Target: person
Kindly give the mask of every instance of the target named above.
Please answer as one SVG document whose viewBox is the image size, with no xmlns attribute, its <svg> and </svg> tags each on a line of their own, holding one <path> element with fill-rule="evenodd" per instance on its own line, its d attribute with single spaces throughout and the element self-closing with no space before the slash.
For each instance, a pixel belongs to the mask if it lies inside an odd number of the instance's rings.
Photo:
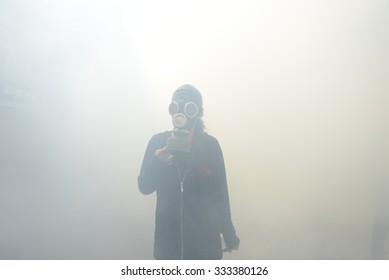
<svg viewBox="0 0 389 280">
<path fill-rule="evenodd" d="M 231 218 L 228 189 L 223 154 L 217 139 L 204 132 L 204 125 L 201 119 L 203 112 L 202 96 L 198 89 L 191 85 L 185 84 L 174 91 L 169 109 L 174 127 L 173 131 L 167 131 L 154 135 L 150 140 L 146 149 L 138 179 L 138 185 L 140 192 L 146 195 L 156 192 L 157 197 L 155 217 L 154 254 L 154 259 L 222 259 L 224 252 L 231 252 L 238 249 L 240 241 L 236 234 Z M 225 248 L 221 248 L 224 238 Z"/>
</svg>

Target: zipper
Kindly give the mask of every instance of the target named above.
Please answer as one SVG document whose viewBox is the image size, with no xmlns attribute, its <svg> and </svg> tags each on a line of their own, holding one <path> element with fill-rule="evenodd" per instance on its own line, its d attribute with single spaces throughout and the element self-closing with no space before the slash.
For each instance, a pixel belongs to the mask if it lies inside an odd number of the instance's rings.
<svg viewBox="0 0 389 280">
<path fill-rule="evenodd" d="M 181 181 L 181 190 L 180 197 L 181 195 L 180 204 L 180 225 L 181 243 L 181 260 L 183 260 L 184 243 L 183 240 L 183 181 Z"/>
<path fill-rule="evenodd" d="M 178 164 L 177 165 L 178 172 L 180 183 L 180 226 L 181 244 L 181 260 L 183 260 L 184 243 L 183 236 L 183 201 L 184 183 L 185 179 L 188 172 L 190 168 L 189 169 L 189 165 L 186 169 L 183 176 L 181 176 L 180 168 Z"/>
</svg>

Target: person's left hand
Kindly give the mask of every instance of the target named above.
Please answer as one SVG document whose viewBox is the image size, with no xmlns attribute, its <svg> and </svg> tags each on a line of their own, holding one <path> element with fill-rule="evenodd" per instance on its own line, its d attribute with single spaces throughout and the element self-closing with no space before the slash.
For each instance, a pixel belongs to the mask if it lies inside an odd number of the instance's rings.
<svg viewBox="0 0 389 280">
<path fill-rule="evenodd" d="M 228 252 L 230 253 L 234 250 L 238 250 L 239 248 L 239 246 L 240 242 L 238 242 L 235 246 L 231 248 L 227 248 L 223 249 L 223 252 Z"/>
</svg>

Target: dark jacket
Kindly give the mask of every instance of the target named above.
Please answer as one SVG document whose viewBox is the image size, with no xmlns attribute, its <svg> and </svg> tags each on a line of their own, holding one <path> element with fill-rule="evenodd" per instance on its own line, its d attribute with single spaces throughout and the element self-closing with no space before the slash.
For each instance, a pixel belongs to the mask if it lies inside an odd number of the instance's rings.
<svg viewBox="0 0 389 280">
<path fill-rule="evenodd" d="M 138 180 L 139 190 L 144 194 L 150 194 L 156 191 L 157 198 L 154 245 L 154 258 L 159 259 L 181 259 L 181 253 L 183 259 L 222 259 L 221 233 L 223 235 L 227 248 L 231 248 L 239 243 L 239 239 L 236 235 L 231 219 L 226 176 L 222 152 L 218 142 L 215 138 L 203 132 L 195 134 L 192 141 L 192 155 L 175 154 L 175 163 L 169 166 L 156 158 L 154 154 L 156 150 L 164 147 L 171 132 L 167 131 L 153 136 L 149 142 L 146 150 Z M 184 177 L 183 188 L 181 193 L 180 182 Z"/>
</svg>

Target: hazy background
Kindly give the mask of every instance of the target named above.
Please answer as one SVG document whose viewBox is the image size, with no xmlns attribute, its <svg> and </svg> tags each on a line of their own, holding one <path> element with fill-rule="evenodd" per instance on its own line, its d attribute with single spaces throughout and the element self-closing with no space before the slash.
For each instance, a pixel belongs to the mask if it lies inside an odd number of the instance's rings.
<svg viewBox="0 0 389 280">
<path fill-rule="evenodd" d="M 374 182 L 377 178 L 388 185 L 389 101 L 389 0 L 261 1 L 166 1 L 0 0 L 0 259 L 152 259 L 155 195 L 143 196 L 138 191 L 137 178 L 147 142 L 153 134 L 172 128 L 167 110 L 172 92 L 181 84 L 190 83 L 201 89 L 204 101 L 204 120 L 209 133 L 217 137 L 223 149 L 227 171 L 233 220 L 241 242 L 240 250 L 225 256 L 231 259 L 368 259 L 375 207 Z M 385 245 L 389 253 L 389 240 Z"/>
</svg>

